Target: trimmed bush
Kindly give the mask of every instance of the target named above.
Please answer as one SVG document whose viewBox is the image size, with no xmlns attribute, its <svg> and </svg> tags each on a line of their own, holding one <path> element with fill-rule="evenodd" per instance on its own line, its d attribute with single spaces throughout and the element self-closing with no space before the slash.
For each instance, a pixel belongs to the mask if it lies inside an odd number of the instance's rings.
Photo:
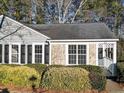
<svg viewBox="0 0 124 93">
<path fill-rule="evenodd" d="M 103 69 L 102 71 L 101 67 L 92 65 L 77 65 L 72 67 L 80 67 L 85 69 L 90 72 L 95 72 L 96 73 L 103 74 Z"/>
<path fill-rule="evenodd" d="M 56 68 L 63 67 L 78 67 L 86 69 L 88 72 L 93 72 L 101 74 L 105 75 L 103 73 L 103 69 L 102 71 L 101 67 L 92 65 L 72 65 L 68 66 L 58 65 L 51 65 L 48 67 L 58 67 Z"/>
<path fill-rule="evenodd" d="M 33 68 L 39 72 L 39 74 L 43 74 L 42 73 L 47 66 L 48 65 L 42 64 L 27 64 L 24 66 L 27 66 L 31 68 Z"/>
<path fill-rule="evenodd" d="M 89 65 L 75 65 L 73 66 L 66 66 L 69 67 L 78 68 L 82 68 L 88 71 L 89 73 L 90 85 L 91 83 L 92 89 L 100 90 L 99 91 L 106 89 L 105 88 L 106 82 L 106 78 L 101 67 L 97 66 Z M 58 68 L 63 67 L 65 66 L 59 65 L 54 65 L 50 66 L 50 68 L 54 67 Z"/>
<path fill-rule="evenodd" d="M 33 76 L 38 80 L 34 81 L 34 83 L 37 87 L 39 85 L 40 79 L 40 75 L 39 74 L 35 69 L 24 66 L 14 66 L 14 67 L 2 65 L 0 67 L 0 83 L 4 84 L 5 85 L 13 85 L 19 87 L 31 87 L 32 83 L 29 79 L 30 78 Z"/>
<path fill-rule="evenodd" d="M 118 62 L 117 65 L 117 72 L 119 80 L 124 82 L 124 62 Z"/>
<path fill-rule="evenodd" d="M 90 85 L 91 83 L 92 89 L 94 89 L 100 91 L 104 90 L 106 85 L 106 77 L 101 74 L 93 72 L 90 72 L 89 76 L 90 80 Z"/>
<path fill-rule="evenodd" d="M 42 87 L 48 89 L 64 90 L 80 91 L 83 90 L 91 89 L 90 81 L 88 76 L 89 74 L 89 72 L 84 69 L 80 68 L 64 67 L 55 68 L 57 67 L 52 67 L 48 70 L 47 70 L 43 77 L 41 84 Z"/>
<path fill-rule="evenodd" d="M 89 73 L 90 83 L 92 87 L 92 89 L 95 89 L 100 91 L 105 89 L 106 82 L 106 78 L 101 67 L 97 66 L 89 65 L 79 65 L 77 66 L 73 66 L 76 67 L 80 67 L 86 69 Z"/>
</svg>

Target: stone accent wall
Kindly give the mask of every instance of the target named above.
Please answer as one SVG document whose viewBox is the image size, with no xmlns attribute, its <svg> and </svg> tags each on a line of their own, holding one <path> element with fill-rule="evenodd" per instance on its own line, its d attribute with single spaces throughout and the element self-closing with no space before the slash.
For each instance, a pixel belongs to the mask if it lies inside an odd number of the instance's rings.
<svg viewBox="0 0 124 93">
<path fill-rule="evenodd" d="M 52 45 L 51 46 L 51 64 L 64 65 L 66 64 L 66 53 L 65 44 L 54 44 Z"/>
<path fill-rule="evenodd" d="M 96 65 L 96 44 L 89 44 L 89 64 L 92 65 Z"/>
</svg>

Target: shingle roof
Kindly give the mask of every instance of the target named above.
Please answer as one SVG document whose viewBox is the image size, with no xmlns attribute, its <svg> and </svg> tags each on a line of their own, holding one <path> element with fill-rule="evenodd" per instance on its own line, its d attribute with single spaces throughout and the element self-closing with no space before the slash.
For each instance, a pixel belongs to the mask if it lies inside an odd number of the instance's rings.
<svg viewBox="0 0 124 93">
<path fill-rule="evenodd" d="M 71 39 L 117 39 L 117 38 L 104 23 L 85 23 L 83 24 L 52 24 L 48 25 L 44 24 L 40 25 L 30 25 L 30 27 L 43 34 L 49 37 L 54 40 L 58 40 Z"/>
</svg>

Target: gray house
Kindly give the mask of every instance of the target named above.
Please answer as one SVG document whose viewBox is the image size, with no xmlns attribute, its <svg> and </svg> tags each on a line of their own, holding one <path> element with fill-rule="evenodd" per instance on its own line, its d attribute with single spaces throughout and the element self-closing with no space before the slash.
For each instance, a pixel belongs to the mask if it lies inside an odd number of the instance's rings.
<svg viewBox="0 0 124 93">
<path fill-rule="evenodd" d="M 107 68 L 114 76 L 114 64 L 116 64 L 116 43 L 118 39 L 108 28 L 104 23 L 95 23 L 75 24 L 60 24 L 44 25 L 46 24 L 38 25 L 31 25 L 27 26 L 16 21 L 8 17 L 4 17 L 2 14 L 0 17 L 0 63 L 3 64 L 32 64 L 39 63 L 44 64 L 71 65 L 78 65 L 82 64 L 93 65 L 101 66 Z"/>
</svg>

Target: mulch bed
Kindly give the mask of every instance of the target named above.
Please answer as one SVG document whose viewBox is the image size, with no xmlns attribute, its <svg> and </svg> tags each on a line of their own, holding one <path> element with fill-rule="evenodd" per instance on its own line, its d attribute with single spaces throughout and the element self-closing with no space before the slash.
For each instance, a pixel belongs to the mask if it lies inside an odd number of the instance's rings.
<svg viewBox="0 0 124 93">
<path fill-rule="evenodd" d="M 68 91 L 61 91 L 51 90 L 47 90 L 40 88 L 34 89 L 34 91 L 31 87 L 29 88 L 22 88 L 16 87 L 12 85 L 6 86 L 0 84 L 0 93 L 109 93 L 105 91 L 99 92 L 96 90 L 90 90 L 78 92 Z"/>
</svg>

